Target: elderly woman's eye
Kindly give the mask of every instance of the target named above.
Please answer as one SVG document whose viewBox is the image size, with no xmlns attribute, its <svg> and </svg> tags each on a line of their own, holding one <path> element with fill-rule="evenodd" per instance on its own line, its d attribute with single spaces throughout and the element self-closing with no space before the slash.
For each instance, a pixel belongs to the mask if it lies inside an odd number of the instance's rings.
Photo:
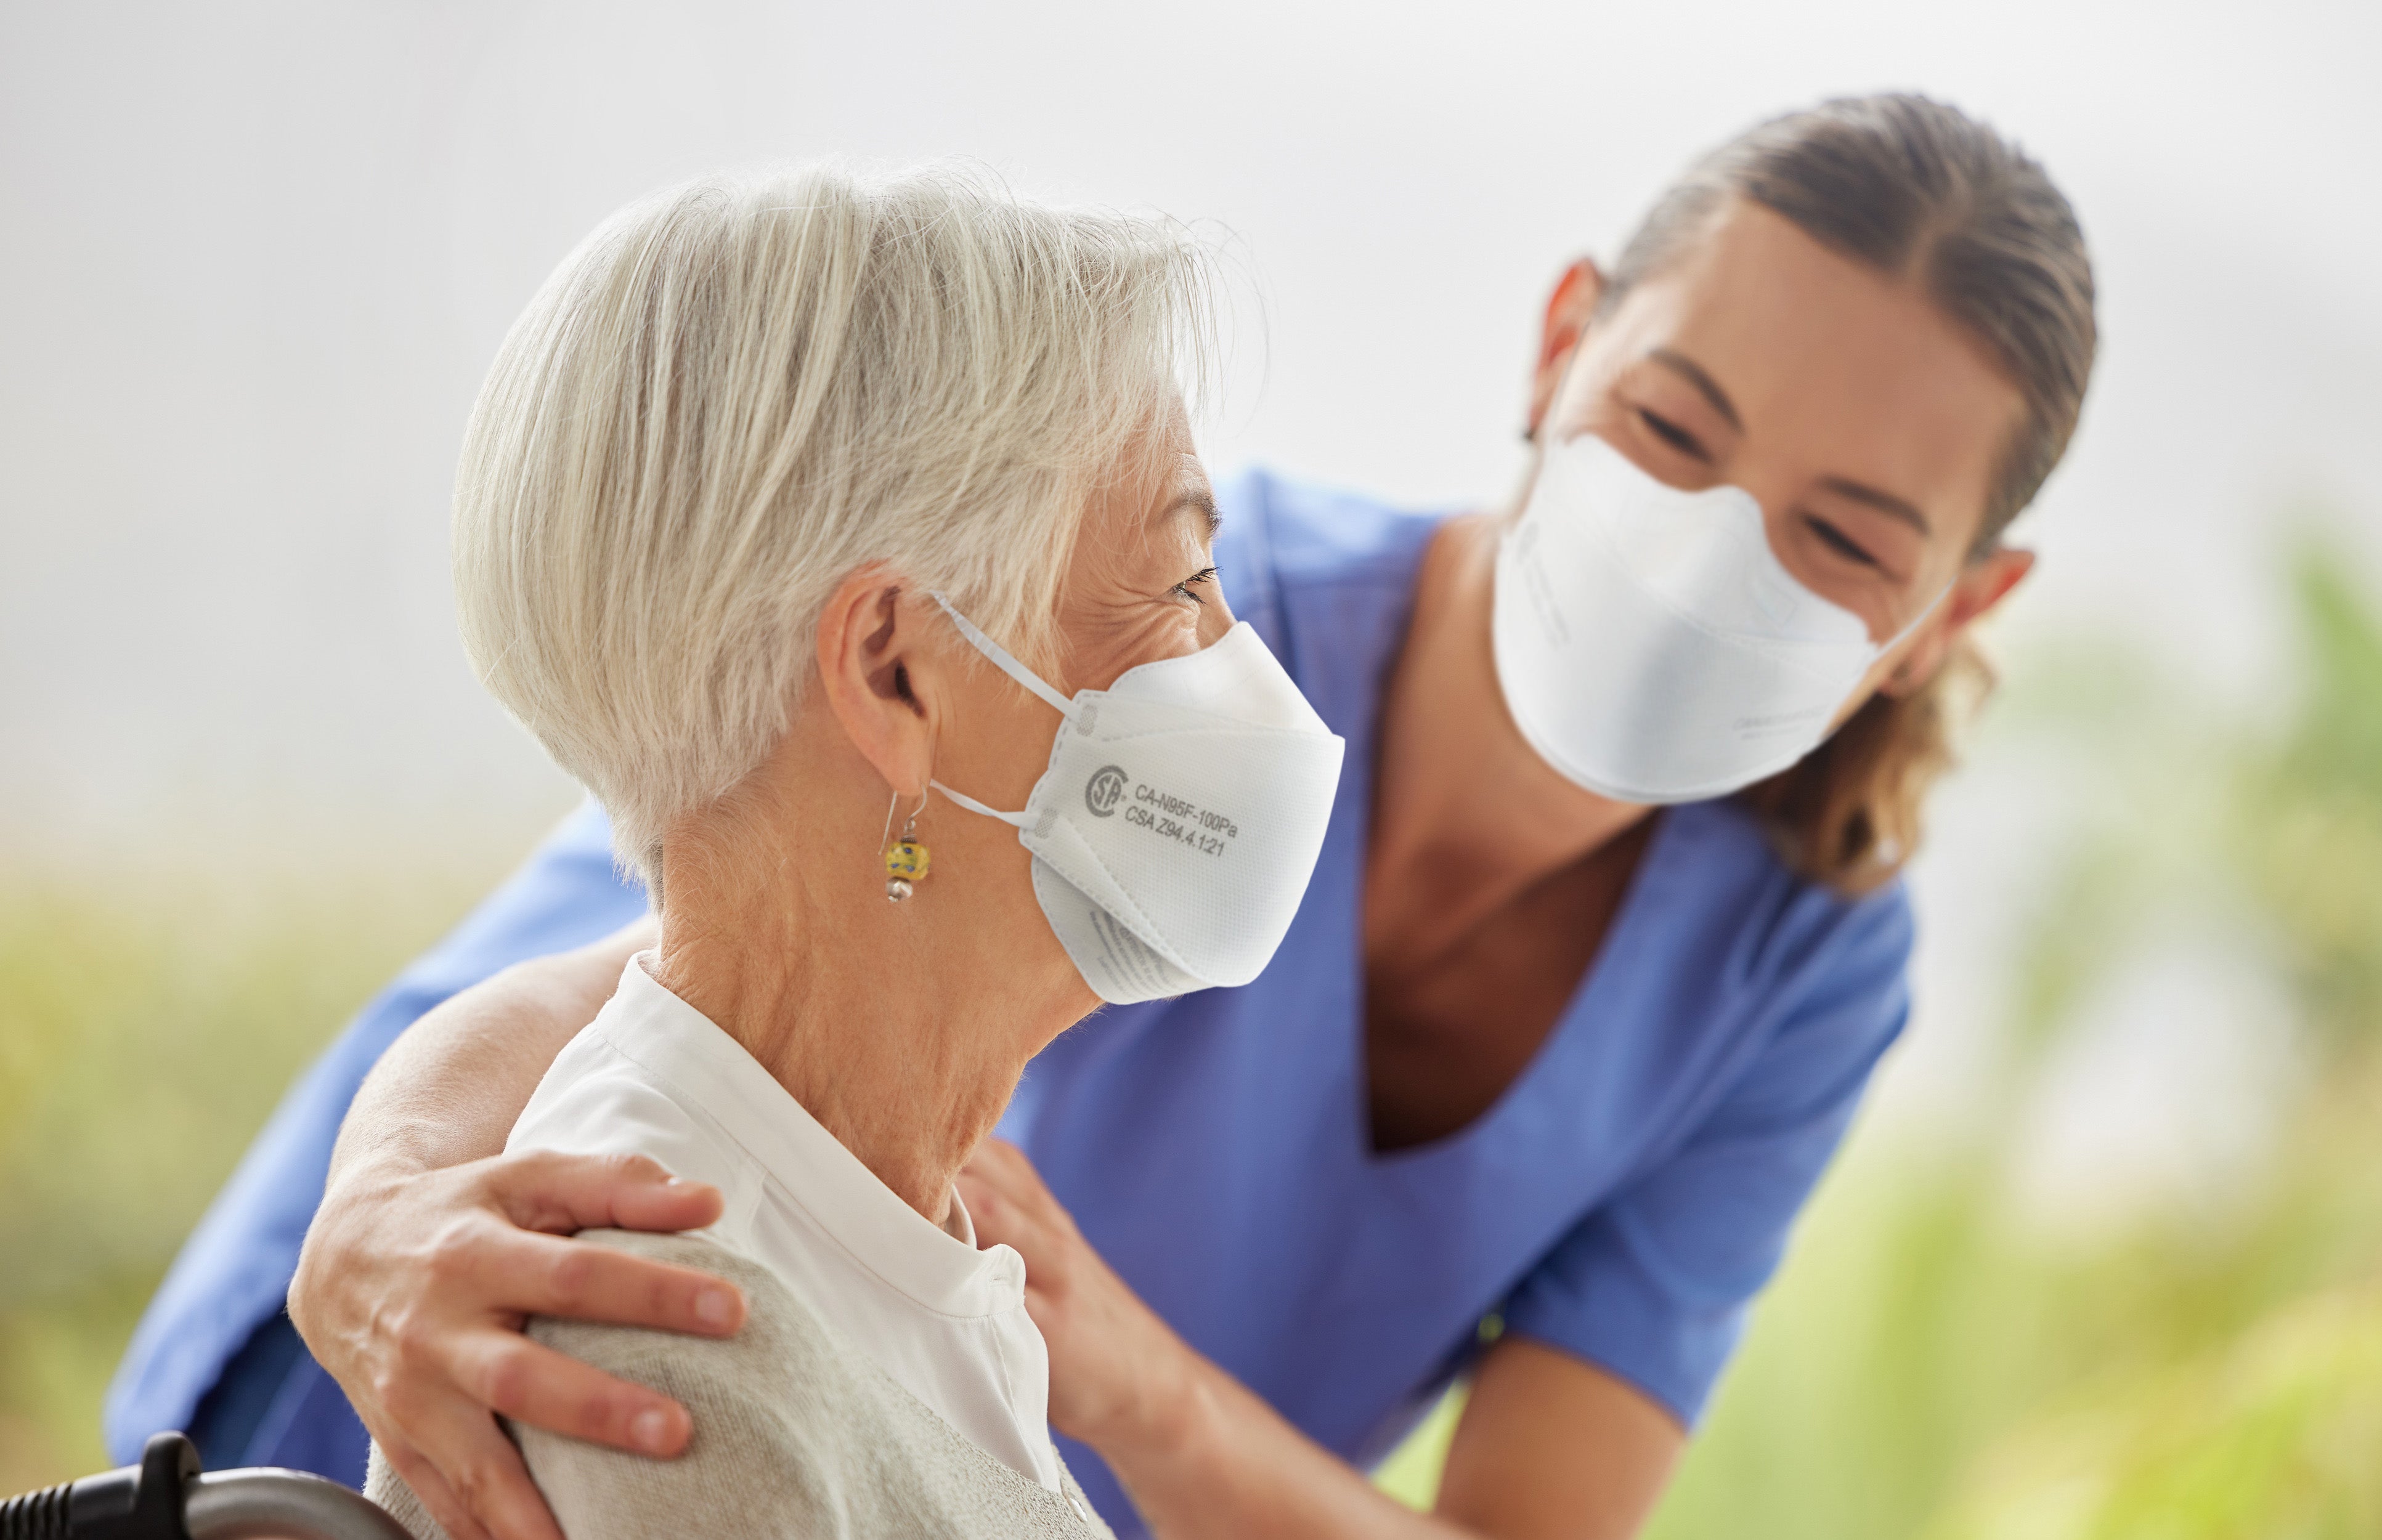
<svg viewBox="0 0 2382 1540">
<path fill-rule="evenodd" d="M 1211 566 L 1201 570 L 1173 586 L 1170 592 L 1179 595 L 1194 604 L 1204 605 L 1205 601 L 1196 590 L 1211 582 L 1217 575 L 1217 569 Z"/>
</svg>

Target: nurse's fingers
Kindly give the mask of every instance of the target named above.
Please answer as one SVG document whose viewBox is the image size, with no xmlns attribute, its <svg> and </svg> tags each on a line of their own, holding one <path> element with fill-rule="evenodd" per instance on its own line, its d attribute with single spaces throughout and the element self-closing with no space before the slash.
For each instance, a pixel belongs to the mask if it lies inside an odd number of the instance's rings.
<svg viewBox="0 0 2382 1540">
<path fill-rule="evenodd" d="M 454 1344 L 449 1368 L 454 1383 L 469 1396 L 507 1417 L 566 1436 L 655 1458 L 674 1458 L 684 1450 L 692 1433 L 690 1414 L 679 1403 L 652 1390 L 615 1377 L 512 1332 L 491 1328 L 472 1334 Z"/>
<path fill-rule="evenodd" d="M 986 1149 L 977 1151 L 957 1174 L 955 1183 L 982 1244 L 1005 1243 L 1025 1250 L 1013 1232 L 1021 1223 L 1031 1224 L 1038 1230 L 1045 1227 L 1022 1198 L 1017 1177 L 990 1156 Z"/>
<path fill-rule="evenodd" d="M 1022 1175 L 1038 1182 L 1038 1174 L 1022 1150 L 1012 1142 L 994 1136 L 984 1139 L 965 1165 L 1012 1176 Z"/>
<path fill-rule="evenodd" d="M 459 1293 L 491 1310 L 639 1326 L 710 1337 L 731 1336 L 744 1325 L 745 1301 L 736 1286 L 701 1271 L 651 1260 L 599 1244 L 491 1226 L 473 1238 L 456 1269 Z"/>
<path fill-rule="evenodd" d="M 1072 1216 L 1049 1190 L 1026 1155 L 1013 1144 L 999 1139 L 987 1139 L 963 1168 L 963 1177 L 972 1177 L 984 1188 L 1041 1227 L 1073 1228 Z"/>
<path fill-rule="evenodd" d="M 716 1222 L 722 1212 L 722 1195 L 710 1185 L 679 1180 L 659 1163 L 640 1155 L 595 1155 L 530 1151 L 496 1157 L 483 1164 L 479 1180 L 488 1199 L 520 1227 L 561 1234 L 598 1227 L 669 1232 L 701 1228 Z"/>
<path fill-rule="evenodd" d="M 1005 1244 L 1018 1253 L 1025 1265 L 1030 1293 L 1047 1281 L 1063 1276 L 1070 1266 L 1070 1253 L 1082 1245 L 1072 1227 L 1055 1205 L 1018 1200 L 1013 1190 L 992 1182 L 979 1167 L 971 1167 L 959 1173 L 956 1183 L 963 1202 L 967 1207 L 980 1246 Z"/>
<path fill-rule="evenodd" d="M 524 1467 L 518 1451 L 487 1412 L 460 1400 L 449 1400 L 436 1416 L 426 1417 L 422 1431 L 430 1436 L 427 1451 L 376 1428 L 374 1436 L 391 1465 L 452 1540 L 563 1540 L 559 1528 Z"/>
<path fill-rule="evenodd" d="M 989 1137 L 974 1152 L 962 1169 L 1013 1201 L 1024 1202 L 1048 1192 L 1028 1158 L 1013 1143 Z"/>
</svg>

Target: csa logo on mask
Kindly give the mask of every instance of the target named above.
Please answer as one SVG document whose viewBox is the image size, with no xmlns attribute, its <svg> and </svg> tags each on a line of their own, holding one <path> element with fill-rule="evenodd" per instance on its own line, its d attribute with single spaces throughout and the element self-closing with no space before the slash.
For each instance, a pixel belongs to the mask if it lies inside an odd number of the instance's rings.
<svg viewBox="0 0 2382 1540">
<path fill-rule="evenodd" d="M 1104 818 L 1112 815 L 1118 803 L 1123 797 L 1128 776 L 1122 767 L 1111 764 L 1099 769 L 1087 784 L 1085 797 L 1087 809 L 1096 816 Z"/>
</svg>

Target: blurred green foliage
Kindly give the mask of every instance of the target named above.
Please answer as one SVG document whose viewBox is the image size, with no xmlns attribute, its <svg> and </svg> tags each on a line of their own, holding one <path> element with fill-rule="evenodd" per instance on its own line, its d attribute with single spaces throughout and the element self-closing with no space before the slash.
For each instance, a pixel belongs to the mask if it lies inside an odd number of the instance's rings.
<svg viewBox="0 0 2382 1540">
<path fill-rule="evenodd" d="M 2026 1416 L 1975 1461 L 1929 1532 L 1946 1540 L 2371 1535 L 2382 1532 L 2382 1123 L 2373 1113 L 2382 1103 L 2382 619 L 2339 553 L 2312 543 L 2297 557 L 2293 585 L 2304 663 L 2278 723 L 2182 772 L 2204 786 L 2208 824 L 2155 830 L 2094 853 L 2100 862 L 2173 868 L 2178 848 L 2200 853 L 2204 888 L 2218 893 L 2290 991 L 2311 1072 L 2281 1128 L 2279 1156 L 2246 1205 L 2218 1226 L 2171 1226 L 2121 1238 L 2100 1253 L 2064 1259 L 2055 1297 L 2091 1307 L 2051 1319 L 2073 1338 Z"/>
<path fill-rule="evenodd" d="M 496 874 L 485 857 L 429 862 L 418 856 L 324 863 L 368 878 L 277 875 L 234 881 L 216 872 L 33 874 L 14 864 L 0 886 L 0 1496 L 104 1468 L 98 1422 L 101 1399 L 135 1318 L 186 1234 L 294 1074 L 399 964 L 428 943 Z"/>
</svg>

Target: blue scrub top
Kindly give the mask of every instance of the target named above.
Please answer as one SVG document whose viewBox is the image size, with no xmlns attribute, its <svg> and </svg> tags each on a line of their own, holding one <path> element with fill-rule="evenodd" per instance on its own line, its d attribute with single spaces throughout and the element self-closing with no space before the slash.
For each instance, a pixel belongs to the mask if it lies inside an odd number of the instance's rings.
<svg viewBox="0 0 2382 1540">
<path fill-rule="evenodd" d="M 1408 620 L 1417 566 L 1438 519 L 1253 472 L 1225 485 L 1216 559 L 1236 614 L 1255 624 L 1348 751 L 1327 838 L 1303 907 L 1271 967 L 1248 986 L 1101 1011 L 1034 1060 L 1003 1122 L 1106 1259 L 1181 1334 L 1328 1448 L 1363 1465 L 1387 1451 L 1478 1351 L 1484 1317 L 1616 1374 L 1692 1424 L 1880 1057 L 1905 1023 L 1911 919 L 1899 885 L 1849 901 L 1788 872 L 1746 810 L 1727 800 L 1664 810 L 1592 967 L 1534 1060 L 1487 1113 L 1452 1136 L 1385 1155 L 1371 1151 L 1367 1126 L 1359 900 L 1381 692 Z M 211 1465 L 279 1463 L 361 1481 L 362 1429 L 279 1313 L 340 1118 L 370 1065 L 404 1026 L 440 999 L 512 961 L 598 938 L 643 911 L 643 894 L 614 874 L 600 811 L 579 812 L 452 935 L 399 977 L 294 1088 L 187 1245 L 135 1335 L 107 1404 L 110 1448 L 129 1461 L 150 1431 L 190 1426 Z M 1141 1533 L 1128 1502 L 1096 1455 L 1062 1439 L 1068 1461 L 1120 1534 Z"/>
</svg>

